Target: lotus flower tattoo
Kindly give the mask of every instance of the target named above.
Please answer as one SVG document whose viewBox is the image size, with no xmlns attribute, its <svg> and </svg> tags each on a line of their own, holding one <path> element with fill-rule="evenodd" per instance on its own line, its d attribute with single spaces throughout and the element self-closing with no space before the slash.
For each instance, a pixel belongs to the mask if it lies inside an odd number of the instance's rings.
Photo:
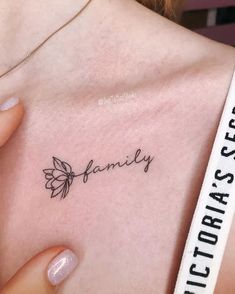
<svg viewBox="0 0 235 294">
<path fill-rule="evenodd" d="M 73 182 L 73 179 L 75 175 L 72 171 L 71 167 L 68 163 L 64 162 L 59 159 L 55 157 L 53 157 L 53 162 L 54 168 L 48 169 L 44 169 L 43 171 L 45 175 L 45 177 L 47 181 L 45 185 L 46 189 L 50 189 L 51 191 L 51 198 L 53 198 L 60 195 L 63 200 L 67 195 L 69 191 L 70 187 Z"/>
</svg>

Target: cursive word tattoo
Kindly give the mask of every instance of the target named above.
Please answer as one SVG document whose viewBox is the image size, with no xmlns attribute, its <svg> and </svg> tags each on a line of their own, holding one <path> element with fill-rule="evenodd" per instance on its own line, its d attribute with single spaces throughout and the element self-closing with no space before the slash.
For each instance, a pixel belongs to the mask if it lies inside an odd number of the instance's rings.
<svg viewBox="0 0 235 294">
<path fill-rule="evenodd" d="M 118 168 L 122 168 L 126 166 L 128 167 L 135 164 L 139 164 L 144 163 L 144 172 L 147 173 L 150 165 L 154 158 L 149 155 L 143 155 L 141 149 L 137 149 L 134 155 L 130 157 L 131 156 L 126 156 L 125 160 L 107 164 L 103 166 L 97 165 L 95 164 L 93 159 L 89 161 L 87 165 L 84 170 L 80 174 L 76 174 L 72 171 L 72 167 L 67 163 L 53 156 L 53 164 L 54 168 L 46 169 L 43 170 L 45 177 L 47 181 L 44 188 L 51 190 L 51 199 L 59 195 L 62 200 L 68 195 L 71 184 L 72 185 L 74 178 L 78 177 L 82 178 L 83 183 L 87 183 L 91 175 L 94 174 L 100 173 L 105 171 L 109 171 Z"/>
</svg>

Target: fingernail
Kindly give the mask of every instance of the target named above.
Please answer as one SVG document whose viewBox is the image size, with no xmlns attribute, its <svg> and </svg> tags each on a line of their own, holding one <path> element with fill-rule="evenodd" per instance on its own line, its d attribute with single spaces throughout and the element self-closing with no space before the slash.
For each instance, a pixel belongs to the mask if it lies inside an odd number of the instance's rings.
<svg viewBox="0 0 235 294">
<path fill-rule="evenodd" d="M 67 249 L 63 251 L 52 260 L 48 266 L 47 274 L 49 282 L 54 286 L 58 285 L 59 284 L 71 274 L 73 270 L 77 267 L 78 263 L 78 258 L 71 250 Z"/>
<path fill-rule="evenodd" d="M 13 97 L 6 100 L 6 101 L 1 104 L 0 105 L 0 111 L 5 111 L 10 109 L 11 108 L 12 108 L 19 103 L 19 98 L 17 97 Z"/>
</svg>

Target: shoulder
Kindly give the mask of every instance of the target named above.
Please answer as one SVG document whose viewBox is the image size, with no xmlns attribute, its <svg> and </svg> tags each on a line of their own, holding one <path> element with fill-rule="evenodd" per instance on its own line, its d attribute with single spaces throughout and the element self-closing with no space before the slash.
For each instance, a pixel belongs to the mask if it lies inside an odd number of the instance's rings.
<svg viewBox="0 0 235 294">
<path fill-rule="evenodd" d="M 147 74 L 145 74 L 145 85 L 143 94 L 139 100 L 141 105 L 146 105 L 146 101 L 151 102 L 152 110 L 153 117 L 155 118 L 155 124 L 159 124 L 160 128 L 169 123 L 168 129 L 172 128 L 172 121 L 174 121 L 174 128 L 181 130 L 188 124 L 192 130 L 196 124 L 195 133 L 201 135 L 203 140 L 207 141 L 209 134 L 214 134 L 219 121 L 232 79 L 233 73 L 235 69 L 235 48 L 208 39 L 174 24 L 170 30 L 170 35 L 166 35 L 164 41 L 155 47 L 156 54 L 152 54 L 153 48 L 149 49 L 150 63 Z M 176 41 L 171 43 L 168 38 L 170 37 L 175 38 Z M 205 125 L 207 129 L 204 135 L 201 130 L 205 129 Z M 168 116 L 167 123 L 164 119 Z M 141 111 L 144 111 L 144 107 L 141 107 Z M 157 44 L 157 36 L 155 41 Z"/>
<path fill-rule="evenodd" d="M 163 90 L 164 88 L 170 97 L 172 95 L 179 99 L 193 97 L 202 101 L 204 96 L 209 101 L 224 101 L 226 98 L 228 90 L 229 90 L 235 68 L 235 48 L 210 40 L 195 33 L 186 31 L 181 33 L 176 29 L 178 36 L 178 40 L 173 44 L 172 48 L 166 47 L 165 50 L 167 52 L 160 63 L 161 67 L 159 67 L 159 62 L 153 58 L 153 69 L 155 65 L 156 75 L 156 84 Z"/>
<path fill-rule="evenodd" d="M 138 73 L 138 78 L 144 78 L 146 82 L 153 81 L 152 85 L 158 90 L 158 84 L 161 88 L 164 83 L 168 87 L 182 86 L 188 87 L 188 82 L 191 87 L 200 85 L 199 89 L 204 90 L 208 87 L 217 91 L 218 95 L 223 95 L 229 86 L 235 65 L 235 48 L 209 39 L 187 29 L 151 11 L 148 16 L 148 22 L 141 14 L 136 21 L 133 33 L 130 29 L 126 34 L 131 41 L 130 45 L 131 52 L 125 51 L 129 53 L 129 61 L 133 61 L 133 65 L 140 65 Z M 127 66 L 132 65 L 128 61 Z M 138 49 L 133 52 L 133 48 Z"/>
</svg>

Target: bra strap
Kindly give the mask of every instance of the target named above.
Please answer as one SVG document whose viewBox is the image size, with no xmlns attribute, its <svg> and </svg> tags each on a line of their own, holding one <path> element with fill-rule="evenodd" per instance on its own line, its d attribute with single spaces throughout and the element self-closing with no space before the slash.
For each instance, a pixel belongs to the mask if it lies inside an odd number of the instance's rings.
<svg viewBox="0 0 235 294">
<path fill-rule="evenodd" d="M 214 291 L 225 248 L 233 218 L 235 206 L 235 72 L 234 72 L 231 85 L 228 94 L 214 143 L 198 200 L 187 239 L 175 287 L 174 294 L 212 294 Z"/>
</svg>

